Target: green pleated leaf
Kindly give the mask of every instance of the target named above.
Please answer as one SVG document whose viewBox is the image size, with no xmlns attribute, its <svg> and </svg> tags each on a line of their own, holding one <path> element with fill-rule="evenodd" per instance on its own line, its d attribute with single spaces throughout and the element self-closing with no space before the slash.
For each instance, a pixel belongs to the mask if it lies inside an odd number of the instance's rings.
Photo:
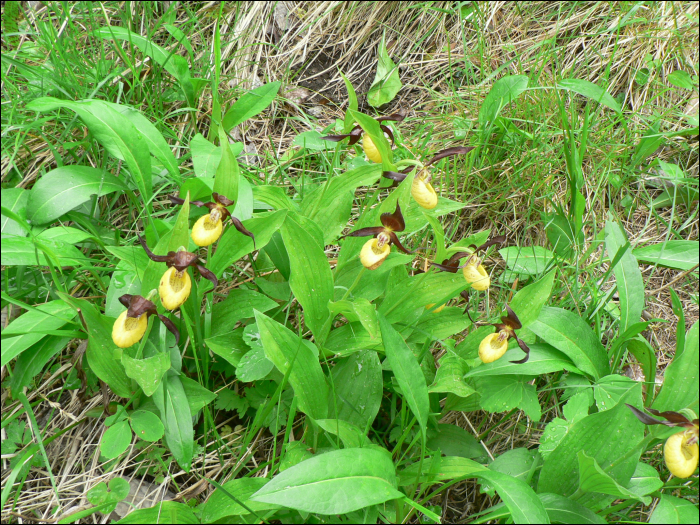
<svg viewBox="0 0 700 525">
<path fill-rule="evenodd" d="M 394 471 L 394 465 L 388 452 L 374 448 L 356 448 L 331 451 L 308 459 L 280 473 L 251 497 L 252 501 L 271 503 L 302 511 L 330 515 L 342 514 L 405 496 L 396 489 L 396 479 Z"/>
<path fill-rule="evenodd" d="M 383 393 L 382 371 L 377 352 L 369 350 L 361 350 L 341 360 L 333 367 L 332 374 L 335 397 L 329 400 L 329 416 L 346 421 L 364 430 L 369 425 L 374 421 L 379 410 Z M 333 390 L 329 393 L 333 397 Z"/>
<path fill-rule="evenodd" d="M 328 390 L 325 378 L 316 354 L 305 344 L 302 339 L 287 328 L 260 312 L 255 311 L 255 316 L 264 350 L 266 356 L 282 374 L 287 374 L 288 368 L 292 368 L 288 379 L 298 400 L 299 409 L 315 419 L 326 419 L 328 407 Z"/>
<path fill-rule="evenodd" d="M 486 469 L 474 473 L 474 477 L 486 480 L 493 486 L 510 511 L 515 524 L 527 524 L 531 523 L 538 524 L 546 524 L 550 523 L 549 518 L 544 506 L 531 487 L 521 480 L 505 474 Z"/>
<path fill-rule="evenodd" d="M 637 499 L 645 505 L 649 505 L 651 501 L 650 497 L 637 495 L 619 484 L 615 480 L 602 470 L 594 458 L 592 458 L 583 451 L 579 451 L 578 455 L 579 471 L 579 489 L 584 492 L 595 492 L 610 495 L 624 499 L 630 498 Z"/>
<path fill-rule="evenodd" d="M 282 236 L 289 256 L 291 271 L 289 282 L 292 291 L 303 309 L 305 323 L 311 329 L 317 341 L 323 341 L 326 337 L 330 328 L 328 304 L 333 298 L 333 276 L 323 248 L 319 246 L 312 236 L 295 221 L 288 217 L 281 229 Z"/>
<path fill-rule="evenodd" d="M 416 357 L 400 335 L 383 315 L 377 313 L 385 351 L 388 361 L 401 389 L 403 396 L 419 424 L 424 437 L 426 435 L 429 406 L 428 391 L 425 378 Z"/>
<path fill-rule="evenodd" d="M 699 360 L 699 324 L 697 321 L 686 334 L 684 351 L 679 355 L 677 350 L 673 360 L 664 371 L 664 380 L 662 388 L 651 406 L 656 409 L 662 411 L 670 410 L 677 411 L 683 408 L 689 407 L 698 401 Z"/>
</svg>

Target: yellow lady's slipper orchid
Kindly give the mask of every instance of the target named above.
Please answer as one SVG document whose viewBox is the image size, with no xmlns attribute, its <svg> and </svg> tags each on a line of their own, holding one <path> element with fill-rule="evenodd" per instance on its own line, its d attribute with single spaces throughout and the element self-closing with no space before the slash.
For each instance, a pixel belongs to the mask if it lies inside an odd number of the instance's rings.
<svg viewBox="0 0 700 525">
<path fill-rule="evenodd" d="M 346 235 L 351 237 L 376 236 L 376 238 L 371 239 L 364 244 L 360 254 L 360 259 L 364 267 L 370 270 L 373 270 L 379 267 L 390 253 L 390 243 L 396 245 L 399 250 L 405 253 L 413 253 L 402 246 L 395 232 L 402 232 L 405 228 L 405 223 L 400 208 L 398 201 L 394 213 L 385 213 L 380 216 L 382 226 L 362 228 Z"/>
<path fill-rule="evenodd" d="M 371 139 L 369 135 L 365 134 L 363 138 L 363 149 L 365 153 L 369 160 L 376 163 L 382 163 L 382 158 L 380 153 L 373 141 Z"/>
<path fill-rule="evenodd" d="M 223 228 L 223 224 L 221 218 L 221 214 L 216 208 L 209 213 L 203 216 L 194 224 L 191 232 L 191 236 L 195 244 L 201 247 L 209 246 L 215 242 L 221 235 Z"/>
<path fill-rule="evenodd" d="M 156 305 L 149 299 L 156 293 L 154 289 L 147 298 L 137 295 L 124 294 L 118 299 L 127 309 L 119 315 L 113 326 L 112 337 L 115 344 L 121 348 L 127 348 L 141 340 L 146 330 L 149 316 L 155 314 L 176 337 L 176 342 L 179 342 L 179 332 L 173 323 L 166 317 L 157 313 Z"/>
<path fill-rule="evenodd" d="M 381 154 L 372 140 L 369 135 L 365 134 L 360 124 L 355 126 L 350 133 L 335 135 L 330 135 L 322 137 L 322 139 L 335 142 L 339 142 L 349 137 L 348 145 L 354 145 L 362 138 L 362 145 L 365 153 L 369 160 L 376 163 L 382 163 L 382 159 Z M 406 112 L 400 111 L 390 115 L 379 117 L 375 119 L 379 125 L 381 131 L 391 140 L 392 147 L 394 143 L 393 131 L 389 127 L 381 123 L 387 121 L 401 122 L 406 116 Z"/>
<path fill-rule="evenodd" d="M 675 434 L 668 438 L 664 446 L 664 457 L 666 465 L 670 472 L 677 477 L 682 478 L 688 478 L 693 474 L 698 466 L 698 460 L 700 455 L 696 437 L 694 444 L 687 443 L 693 436 L 692 431 L 687 430 L 682 432 Z"/>
<path fill-rule="evenodd" d="M 363 246 L 360 255 L 360 260 L 364 267 L 370 270 L 373 270 L 379 267 L 390 253 L 390 244 L 387 237 L 380 234 L 377 238 L 373 238 L 367 241 Z"/>
<path fill-rule="evenodd" d="M 411 194 L 417 203 L 422 207 L 426 209 L 432 209 L 436 207 L 438 202 L 438 196 L 430 182 L 431 175 L 426 170 L 422 170 L 414 177 L 411 188 Z"/>
<path fill-rule="evenodd" d="M 184 247 L 180 247 L 177 252 L 169 251 L 167 255 L 161 256 L 153 254 L 143 238 L 139 236 L 139 241 L 150 259 L 157 262 L 165 262 L 168 268 L 161 278 L 159 286 L 159 293 L 163 306 L 169 310 L 179 307 L 189 296 L 191 289 L 191 279 L 186 269 L 191 266 L 196 267 L 200 274 L 212 282 L 215 288 L 218 284 L 218 280 L 215 275 L 201 264 L 197 255 L 186 251 Z"/>
<path fill-rule="evenodd" d="M 485 291 L 489 289 L 490 285 L 490 278 L 483 265 L 481 264 L 474 264 L 478 261 L 473 259 L 462 270 L 466 281 L 470 284 L 473 289 L 480 291 Z"/>
<path fill-rule="evenodd" d="M 177 308 L 185 302 L 189 296 L 191 291 L 191 279 L 186 269 L 179 271 L 174 267 L 170 267 L 163 275 L 160 281 L 159 288 L 159 293 L 161 301 L 164 307 L 169 310 L 173 310 Z"/>
<path fill-rule="evenodd" d="M 499 359 L 504 355 L 508 348 L 508 333 L 504 331 L 500 331 L 497 333 L 490 334 L 481 341 L 479 348 L 479 357 L 483 363 L 490 363 Z"/>
<path fill-rule="evenodd" d="M 127 316 L 127 309 L 118 316 L 113 326 L 112 334 L 113 342 L 120 348 L 127 348 L 139 341 L 143 336 L 146 330 L 148 322 L 147 317 L 145 313 L 135 318 Z"/>
<path fill-rule="evenodd" d="M 232 216 L 227 207 L 234 205 L 233 201 L 224 196 L 214 192 L 212 195 L 213 201 L 209 202 L 195 201 L 191 201 L 191 204 L 200 207 L 204 206 L 209 209 L 209 214 L 203 216 L 196 222 L 192 229 L 191 236 L 195 244 L 201 247 L 209 246 L 218 240 L 222 233 L 224 221 L 229 218 L 237 230 L 252 239 L 255 247 L 255 240 L 254 235 L 243 226 L 240 220 Z M 168 198 L 175 204 L 184 204 L 184 199 L 172 195 Z"/>
<path fill-rule="evenodd" d="M 654 418 L 631 405 L 626 404 L 636 417 L 643 423 L 647 425 L 664 425 L 670 427 L 681 427 L 686 430 L 675 434 L 668 438 L 664 446 L 664 457 L 666 465 L 670 472 L 677 477 L 682 478 L 690 477 L 698 466 L 699 453 L 698 442 L 700 431 L 700 426 L 697 418 L 691 420 L 680 412 L 668 411 L 661 412 L 651 408 L 646 408 L 652 415 L 663 417 L 666 421 Z"/>
<path fill-rule="evenodd" d="M 507 305 L 505 305 L 507 315 L 501 317 L 501 323 L 497 323 L 493 325 L 496 329 L 496 333 L 487 335 L 481 342 L 479 348 L 479 357 L 485 363 L 489 363 L 498 360 L 504 355 L 508 348 L 508 340 L 514 338 L 520 347 L 525 353 L 525 358 L 517 361 L 511 361 L 512 363 L 519 364 L 525 363 L 529 358 L 529 348 L 525 342 L 518 338 L 515 331 L 523 327 L 514 311 Z"/>
</svg>

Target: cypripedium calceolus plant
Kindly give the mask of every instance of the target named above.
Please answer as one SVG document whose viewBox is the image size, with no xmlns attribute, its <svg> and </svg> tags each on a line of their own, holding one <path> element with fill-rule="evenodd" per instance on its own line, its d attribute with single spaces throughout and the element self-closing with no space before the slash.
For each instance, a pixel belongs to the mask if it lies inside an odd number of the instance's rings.
<svg viewBox="0 0 700 525">
<path fill-rule="evenodd" d="M 155 315 L 163 322 L 169 331 L 175 335 L 176 341 L 179 344 L 179 332 L 171 320 L 161 314 L 158 314 L 155 304 L 149 299 L 155 295 L 154 289 L 147 298 L 138 295 L 124 294 L 118 299 L 127 309 L 119 315 L 113 326 L 112 334 L 112 338 L 115 344 L 121 348 L 127 348 L 141 340 L 146 330 L 148 322 L 148 316 Z"/>
<path fill-rule="evenodd" d="M 408 254 L 413 253 L 402 246 L 395 232 L 402 232 L 405 228 L 405 224 L 400 207 L 398 201 L 394 213 L 382 213 L 380 220 L 383 226 L 362 228 L 346 235 L 353 237 L 373 236 L 374 238 L 366 242 L 363 247 L 360 254 L 360 259 L 364 267 L 370 270 L 373 270 L 379 267 L 390 253 L 390 243 L 396 245 L 399 250 Z"/>
<path fill-rule="evenodd" d="M 156 255 L 151 252 L 143 238 L 139 235 L 139 241 L 150 259 L 157 262 L 165 262 L 168 268 L 161 278 L 159 286 L 159 296 L 164 307 L 169 310 L 174 310 L 184 303 L 189 296 L 192 283 L 186 268 L 191 266 L 196 267 L 200 274 L 211 282 L 216 288 L 218 281 L 213 272 L 204 267 L 196 254 L 186 251 L 185 247 L 180 247 L 177 252 L 169 251 L 167 255 Z"/>
<path fill-rule="evenodd" d="M 664 425 L 670 427 L 682 427 L 684 430 L 669 437 L 664 446 L 664 459 L 667 467 L 672 474 L 680 478 L 688 478 L 694 473 L 698 465 L 699 454 L 698 440 L 700 429 L 698 419 L 690 420 L 685 416 L 677 412 L 669 411 L 662 412 L 649 408 L 645 409 L 655 416 L 662 417 L 668 421 L 663 421 L 650 416 L 630 405 L 626 404 L 638 419 L 646 425 Z"/>
<path fill-rule="evenodd" d="M 198 219 L 192 228 L 191 235 L 193 241 L 197 246 L 204 247 L 209 246 L 218 240 L 222 233 L 223 229 L 223 223 L 228 217 L 237 230 L 241 233 L 250 237 L 255 245 L 255 236 L 243 226 L 240 220 L 232 216 L 227 207 L 232 206 L 234 202 L 226 197 L 215 192 L 212 195 L 213 201 L 208 202 L 196 201 L 191 201 L 192 204 L 198 207 L 204 207 L 208 208 L 210 212 Z M 183 204 L 185 200 L 172 195 L 168 197 L 175 204 Z"/>
<path fill-rule="evenodd" d="M 376 163 L 381 163 L 382 159 L 381 154 L 374 143 L 369 136 L 364 134 L 364 131 L 360 125 L 356 125 L 348 134 L 330 135 L 322 137 L 322 139 L 335 142 L 339 142 L 349 137 L 348 145 L 353 145 L 357 143 L 362 136 L 363 141 L 362 144 L 365 153 L 369 160 Z M 390 115 L 379 117 L 375 119 L 380 124 L 380 128 L 391 141 L 392 147 L 394 143 L 394 137 L 391 128 L 381 123 L 387 121 L 400 122 L 404 119 L 406 115 L 403 111 L 399 111 Z"/>
<path fill-rule="evenodd" d="M 526 343 L 517 337 L 515 331 L 523 327 L 517 316 L 509 306 L 505 305 L 507 315 L 501 317 L 501 323 L 492 324 L 496 328 L 496 332 L 485 337 L 481 342 L 479 346 L 479 356 L 483 363 L 490 363 L 499 359 L 504 355 L 508 348 L 508 343 L 509 339 L 514 338 L 520 347 L 526 354 L 523 359 L 510 362 L 516 364 L 524 364 L 529 358 L 529 354 L 530 350 Z"/>
<path fill-rule="evenodd" d="M 490 278 L 479 258 L 478 253 L 484 251 L 491 246 L 503 243 L 506 239 L 505 236 L 498 236 L 479 246 L 473 245 L 467 247 L 473 251 L 468 251 L 457 252 L 448 259 L 443 260 L 441 264 L 435 263 L 431 264 L 440 270 L 455 273 L 461 268 L 465 279 L 473 289 L 480 291 L 485 291 L 489 289 L 490 285 Z M 465 257 L 468 257 L 464 264 L 459 265 L 459 260 Z"/>
<path fill-rule="evenodd" d="M 429 160 L 424 165 L 418 161 L 409 161 L 407 160 L 399 161 L 399 164 L 411 162 L 407 168 L 400 172 L 384 171 L 383 176 L 394 181 L 395 183 L 403 181 L 414 168 L 418 170 L 413 180 L 411 188 L 411 194 L 416 202 L 422 207 L 426 209 L 432 209 L 436 207 L 438 202 L 438 197 L 436 192 L 431 183 L 432 176 L 430 172 L 427 168 L 434 163 L 442 159 L 450 156 L 468 154 L 474 147 L 451 147 L 438 152 Z"/>
</svg>

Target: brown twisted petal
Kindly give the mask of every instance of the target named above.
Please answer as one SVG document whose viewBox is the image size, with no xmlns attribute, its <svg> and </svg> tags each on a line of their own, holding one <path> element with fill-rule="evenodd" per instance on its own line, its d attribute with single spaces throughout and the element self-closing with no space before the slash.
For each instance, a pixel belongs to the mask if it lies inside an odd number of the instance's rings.
<svg viewBox="0 0 700 525">
<path fill-rule="evenodd" d="M 334 142 L 339 142 L 349 137 L 350 138 L 349 145 L 353 145 L 358 142 L 363 132 L 362 128 L 359 126 L 355 126 L 350 133 L 346 134 L 330 135 L 321 137 L 322 140 L 326 140 Z"/>
<path fill-rule="evenodd" d="M 196 267 L 201 275 L 207 279 L 213 284 L 215 289 L 218 284 L 218 280 L 214 273 L 209 270 L 202 265 L 197 263 Z"/>
<path fill-rule="evenodd" d="M 641 422 L 647 425 L 663 425 L 671 427 L 675 426 L 674 424 L 667 421 L 658 420 L 652 417 L 641 411 L 635 407 L 629 404 L 625 403 L 626 405 Z"/>
<path fill-rule="evenodd" d="M 158 314 L 158 317 L 161 321 L 171 333 L 175 336 L 176 340 L 176 344 L 179 344 L 180 336 L 179 332 L 172 321 L 162 314 Z"/>
<path fill-rule="evenodd" d="M 362 228 L 358 230 L 351 232 L 343 237 L 361 237 L 373 235 L 376 235 L 386 230 L 381 226 L 378 227 L 370 227 Z"/>
<path fill-rule="evenodd" d="M 386 116 L 382 116 L 375 119 L 377 122 L 390 121 L 400 122 L 404 120 L 408 113 L 403 109 L 399 110 L 399 111 Z"/>
<path fill-rule="evenodd" d="M 388 126 L 384 125 L 380 125 L 380 127 L 381 131 L 389 135 L 391 142 L 391 146 L 395 145 L 394 144 L 394 138 L 393 131 Z"/>
<path fill-rule="evenodd" d="M 442 159 L 450 156 L 466 154 L 475 148 L 473 147 L 452 147 L 440 151 L 435 154 L 431 159 L 426 162 L 424 166 L 427 167 L 436 162 Z"/>
<path fill-rule="evenodd" d="M 400 232 L 405 229 L 405 224 L 398 201 L 397 200 L 396 208 L 393 213 L 385 213 L 381 214 L 380 219 L 381 223 L 388 229 L 395 232 L 397 231 Z"/>
<path fill-rule="evenodd" d="M 215 192 L 213 192 L 212 195 L 213 200 L 217 203 L 225 207 L 226 207 L 230 206 L 234 204 L 234 201 L 229 199 L 226 197 L 222 195 Z"/>
<path fill-rule="evenodd" d="M 505 307 L 507 312 L 507 316 L 501 317 L 501 321 L 508 327 L 512 330 L 516 330 L 522 328 L 522 325 L 514 311 L 506 304 Z"/>
<path fill-rule="evenodd" d="M 400 242 L 398 238 L 394 232 L 392 231 L 393 232 L 389 232 L 389 234 L 391 241 L 398 249 L 404 253 L 409 254 L 415 253 L 415 251 L 412 251 L 405 248 Z"/>
<path fill-rule="evenodd" d="M 148 247 L 144 238 L 137 234 L 140 243 L 150 259 L 156 262 L 165 262 L 169 261 L 172 256 L 176 252 L 169 252 L 168 255 L 162 256 L 155 255 Z"/>
<path fill-rule="evenodd" d="M 647 408 L 647 411 L 656 416 L 662 417 L 675 425 L 681 426 L 690 425 L 691 428 L 693 425 L 688 418 L 678 412 L 670 411 L 661 412 L 657 410 L 651 408 Z"/>
<path fill-rule="evenodd" d="M 254 248 L 255 250 L 255 238 L 254 234 L 245 228 L 242 224 L 240 220 L 235 217 L 231 216 L 230 217 L 232 222 L 235 228 L 241 233 L 248 236 L 253 240 Z"/>
<path fill-rule="evenodd" d="M 382 174 L 383 177 L 394 181 L 395 182 L 402 182 L 407 177 L 407 173 L 390 171 L 383 171 Z"/>
<path fill-rule="evenodd" d="M 475 245 L 471 245 L 473 246 L 476 252 L 485 250 L 491 246 L 503 243 L 506 239 L 506 236 L 500 235 L 489 240 L 483 244 L 477 247 Z"/>
<path fill-rule="evenodd" d="M 514 335 L 515 338 L 519 346 L 523 351 L 526 354 L 525 357 L 519 360 L 511 361 L 509 362 L 516 364 L 522 364 L 528 361 L 529 359 L 530 350 L 526 343 Z"/>
<path fill-rule="evenodd" d="M 453 266 L 444 264 L 444 260 L 442 265 L 434 262 L 430 263 L 431 267 L 435 267 L 442 271 L 446 271 L 452 273 L 456 273 L 458 270 L 458 268 Z"/>
</svg>

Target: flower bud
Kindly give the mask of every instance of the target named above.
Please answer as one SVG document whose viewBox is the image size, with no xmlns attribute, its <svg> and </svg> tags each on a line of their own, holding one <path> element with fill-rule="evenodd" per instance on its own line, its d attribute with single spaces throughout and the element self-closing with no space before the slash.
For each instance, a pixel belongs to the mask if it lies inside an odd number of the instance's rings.
<svg viewBox="0 0 700 525">
<path fill-rule="evenodd" d="M 390 244 L 386 242 L 379 243 L 380 239 L 372 238 L 363 245 L 360 255 L 360 260 L 364 267 L 370 270 L 373 270 L 379 267 L 390 253 Z"/>
<path fill-rule="evenodd" d="M 473 289 L 480 291 L 485 291 L 489 289 L 490 285 L 490 278 L 482 264 L 474 264 L 470 263 L 463 267 L 463 274 L 466 281 L 470 284 Z"/>
<path fill-rule="evenodd" d="M 699 452 L 698 443 L 688 444 L 688 441 L 692 436 L 691 432 L 680 432 L 668 438 L 664 446 L 664 458 L 667 467 L 672 474 L 679 478 L 688 478 L 694 473 L 698 465 Z"/>
<path fill-rule="evenodd" d="M 376 146 L 373 142 L 369 135 L 365 133 L 363 136 L 363 149 L 365 153 L 369 160 L 376 163 L 382 163 L 382 158 L 380 153 Z"/>
<path fill-rule="evenodd" d="M 136 318 L 131 317 L 127 317 L 127 310 L 124 310 L 118 317 L 113 326 L 112 334 L 113 342 L 120 348 L 127 348 L 138 342 L 143 336 L 146 330 L 148 322 L 147 317 L 145 313 Z"/>
<path fill-rule="evenodd" d="M 179 272 L 175 267 L 170 267 L 163 275 L 160 281 L 159 288 L 159 293 L 161 301 L 164 307 L 169 310 L 173 310 L 177 308 L 185 302 L 189 296 L 191 289 L 191 280 L 186 270 Z"/>
<path fill-rule="evenodd" d="M 221 212 L 216 208 L 209 213 L 203 216 L 196 222 L 191 231 L 191 236 L 195 244 L 201 247 L 209 246 L 215 242 L 221 235 L 223 227 L 221 216 Z"/>
<path fill-rule="evenodd" d="M 490 334 L 483 339 L 479 346 L 479 356 L 483 363 L 490 363 L 499 359 L 504 355 L 508 348 L 508 334 L 502 330 L 496 333 Z"/>
<path fill-rule="evenodd" d="M 411 188 L 411 194 L 417 203 L 422 207 L 428 209 L 432 209 L 436 207 L 438 202 L 438 197 L 429 180 L 430 178 L 424 170 L 414 177 Z"/>
</svg>

